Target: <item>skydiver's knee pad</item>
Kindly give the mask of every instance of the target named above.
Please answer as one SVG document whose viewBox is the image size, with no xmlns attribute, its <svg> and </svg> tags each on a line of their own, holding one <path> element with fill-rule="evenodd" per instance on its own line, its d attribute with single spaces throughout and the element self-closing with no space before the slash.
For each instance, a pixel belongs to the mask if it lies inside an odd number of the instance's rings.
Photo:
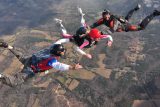
<svg viewBox="0 0 160 107">
<path fill-rule="evenodd" d="M 125 30 L 126 32 L 131 31 L 138 31 L 139 30 L 139 26 L 135 25 L 127 25 L 129 26 L 125 27 Z"/>
</svg>

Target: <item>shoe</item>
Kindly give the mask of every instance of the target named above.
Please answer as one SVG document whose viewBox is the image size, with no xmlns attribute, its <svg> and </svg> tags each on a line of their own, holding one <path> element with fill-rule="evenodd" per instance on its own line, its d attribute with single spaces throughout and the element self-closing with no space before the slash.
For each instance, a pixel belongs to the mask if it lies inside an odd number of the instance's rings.
<svg viewBox="0 0 160 107">
<path fill-rule="evenodd" d="M 83 17 L 85 15 L 82 11 L 82 9 L 78 7 L 79 14 L 80 13 Z"/>
<path fill-rule="evenodd" d="M 5 75 L 1 73 L 0 74 L 0 79 L 5 78 Z"/>
<path fill-rule="evenodd" d="M 57 18 L 55 18 L 53 19 L 57 22 L 55 23 L 60 23 L 61 25 L 62 22 L 63 21 Z"/>
<path fill-rule="evenodd" d="M 140 4 L 136 4 L 138 5 L 133 9 L 136 11 L 140 9 L 141 7 L 141 5 Z"/>
<path fill-rule="evenodd" d="M 16 82 L 14 80 L 16 79 L 10 76 L 6 75 L 5 75 L 2 73 L 0 73 L 0 81 L 4 84 L 8 85 L 8 86 L 12 87 L 18 84 L 13 82 Z"/>
<path fill-rule="evenodd" d="M 7 48 L 8 46 L 8 44 L 6 42 L 0 41 L 0 47 Z"/>
<path fill-rule="evenodd" d="M 154 10 L 153 15 L 156 16 L 160 15 L 160 11 L 156 10 Z"/>
</svg>

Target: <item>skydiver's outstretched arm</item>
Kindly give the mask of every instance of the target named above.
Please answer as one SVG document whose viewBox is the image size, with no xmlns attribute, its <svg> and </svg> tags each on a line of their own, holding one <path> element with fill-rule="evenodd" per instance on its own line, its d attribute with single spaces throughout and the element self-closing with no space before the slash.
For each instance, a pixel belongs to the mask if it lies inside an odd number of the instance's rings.
<svg viewBox="0 0 160 107">
<path fill-rule="evenodd" d="M 110 41 L 114 41 L 113 40 L 112 36 L 107 34 L 105 34 L 101 35 L 101 38 L 104 39 L 109 39 Z"/>
<path fill-rule="evenodd" d="M 103 39 L 107 39 L 106 45 L 109 47 L 111 47 L 113 42 L 113 39 L 111 35 L 110 35 L 104 34 L 106 35 L 101 35 L 102 40 Z"/>
<path fill-rule="evenodd" d="M 54 19 L 56 22 L 57 23 L 60 25 L 62 33 L 62 37 L 65 38 L 72 38 L 72 35 L 68 34 L 66 29 L 62 23 L 62 20 L 56 18 Z"/>
<path fill-rule="evenodd" d="M 75 46 L 74 49 L 76 51 L 80 54 L 87 57 L 87 58 L 91 59 L 92 57 L 92 55 L 88 54 L 85 52 L 79 47 Z"/>
<path fill-rule="evenodd" d="M 101 18 L 98 20 L 89 27 L 94 28 L 95 28 L 103 24 L 104 24 L 104 20 L 105 19 Z"/>
</svg>

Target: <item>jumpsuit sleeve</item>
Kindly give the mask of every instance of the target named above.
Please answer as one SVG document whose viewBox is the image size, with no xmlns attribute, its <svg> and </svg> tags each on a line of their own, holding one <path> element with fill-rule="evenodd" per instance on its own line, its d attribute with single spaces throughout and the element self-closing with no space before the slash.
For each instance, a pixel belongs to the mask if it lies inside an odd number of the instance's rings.
<svg viewBox="0 0 160 107">
<path fill-rule="evenodd" d="M 97 27 L 103 24 L 104 21 L 102 17 L 101 19 L 100 19 L 91 25 L 90 27 L 93 28 Z"/>
<path fill-rule="evenodd" d="M 66 38 L 62 38 L 64 39 L 60 39 L 53 44 L 61 44 L 70 42 L 70 39 Z"/>
<path fill-rule="evenodd" d="M 84 41 L 84 43 L 78 48 L 82 49 L 89 44 L 89 41 Z"/>
<path fill-rule="evenodd" d="M 76 47 L 73 48 L 79 53 L 83 55 L 87 55 L 86 54 L 83 50 L 76 46 Z"/>
<path fill-rule="evenodd" d="M 105 39 L 109 39 L 108 40 L 113 42 L 113 39 L 111 35 L 104 34 L 106 35 L 101 35 L 102 39 L 107 38 Z"/>
<path fill-rule="evenodd" d="M 55 69 L 61 71 L 68 71 L 70 66 L 71 65 L 69 65 L 62 63 L 58 62 L 56 59 L 52 59 L 54 60 L 49 61 L 48 65 L 53 67 Z"/>
</svg>

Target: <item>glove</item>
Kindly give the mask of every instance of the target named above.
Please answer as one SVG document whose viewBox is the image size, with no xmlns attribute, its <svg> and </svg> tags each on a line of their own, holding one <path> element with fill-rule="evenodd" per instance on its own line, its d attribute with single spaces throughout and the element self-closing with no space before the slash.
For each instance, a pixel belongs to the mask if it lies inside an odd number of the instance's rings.
<svg viewBox="0 0 160 107">
<path fill-rule="evenodd" d="M 112 45 L 112 41 L 109 41 L 106 43 L 108 47 L 111 47 Z"/>
<path fill-rule="evenodd" d="M 74 69 L 78 69 L 83 68 L 82 65 L 81 65 L 78 63 L 74 65 L 73 68 Z"/>
<path fill-rule="evenodd" d="M 85 56 L 90 59 L 92 59 L 92 55 L 88 54 L 85 55 Z"/>
</svg>

